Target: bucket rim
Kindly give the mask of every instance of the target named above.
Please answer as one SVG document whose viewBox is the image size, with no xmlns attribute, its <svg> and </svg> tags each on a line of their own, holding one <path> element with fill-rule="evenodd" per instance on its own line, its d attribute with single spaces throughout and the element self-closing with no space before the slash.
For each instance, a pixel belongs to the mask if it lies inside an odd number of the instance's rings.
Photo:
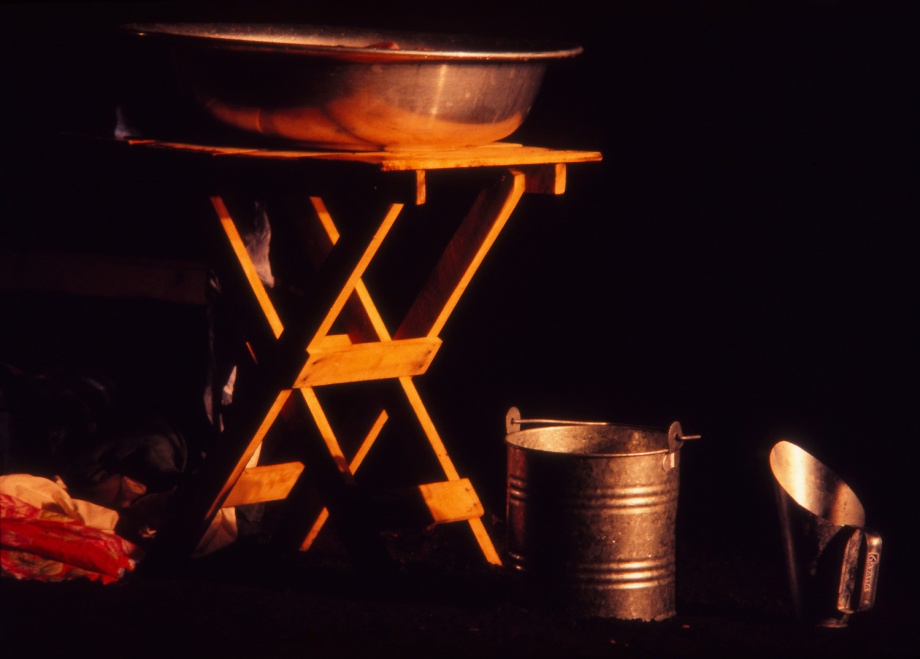
<svg viewBox="0 0 920 659">
<path fill-rule="evenodd" d="M 518 407 L 510 407 L 506 414 L 505 423 L 506 431 L 504 441 L 507 446 L 530 452 L 558 455 L 579 455 L 587 457 L 607 458 L 614 457 L 638 457 L 662 454 L 668 455 L 677 453 L 686 440 L 699 439 L 701 435 L 685 435 L 679 421 L 674 421 L 666 428 L 655 425 L 610 422 L 578 421 L 538 418 L 523 418 Z M 523 440 L 539 433 L 576 432 L 586 429 L 601 429 L 601 432 L 611 431 L 615 434 L 623 432 L 634 433 L 627 446 L 617 446 L 613 443 L 603 445 L 593 442 L 587 447 L 578 447 L 574 450 L 561 450 L 559 445 L 548 448 L 540 446 L 541 442 Z M 645 436 L 640 443 L 637 434 Z M 591 447 L 595 450 L 577 450 Z M 659 437 L 663 440 L 660 445 L 657 440 Z"/>
<path fill-rule="evenodd" d="M 582 453 L 570 451 L 563 451 L 543 449 L 518 445 L 512 442 L 506 436 L 505 444 L 521 451 L 551 455 L 563 455 L 584 458 L 601 459 L 615 457 L 641 457 L 655 455 L 665 455 L 671 452 L 680 451 L 679 447 L 671 451 L 666 448 L 649 451 L 627 452 L 598 452 Z"/>
<path fill-rule="evenodd" d="M 652 426 L 615 423 L 591 423 L 589 424 L 570 424 L 548 425 L 523 429 L 506 434 L 504 440 L 506 445 L 523 451 L 551 455 L 562 455 L 601 459 L 616 457 L 640 457 L 654 455 L 665 455 L 680 448 L 670 448 L 668 441 L 668 429 Z M 659 435 L 663 444 L 660 448 L 650 448 L 644 447 L 644 450 L 629 451 L 615 450 L 600 450 L 584 452 L 565 450 L 556 450 L 524 445 L 514 440 L 537 436 L 548 431 L 559 431 L 583 429 L 589 428 L 604 428 L 631 431 L 638 431 L 652 435 Z"/>
</svg>

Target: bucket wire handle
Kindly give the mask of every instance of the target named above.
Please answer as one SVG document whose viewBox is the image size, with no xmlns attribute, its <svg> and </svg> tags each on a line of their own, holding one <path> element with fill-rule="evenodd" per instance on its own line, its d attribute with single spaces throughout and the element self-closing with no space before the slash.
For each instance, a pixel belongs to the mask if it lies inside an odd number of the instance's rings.
<svg viewBox="0 0 920 659">
<path fill-rule="evenodd" d="M 522 419 L 520 411 L 517 407 L 511 407 L 506 414 L 506 432 L 509 434 L 520 430 L 522 424 L 539 425 L 579 425 L 602 426 L 611 425 L 606 422 L 579 421 L 551 419 Z"/>
<path fill-rule="evenodd" d="M 572 425 L 595 426 L 607 426 L 612 424 L 605 422 L 561 420 L 555 419 L 522 419 L 520 410 L 516 407 L 511 407 L 506 414 L 506 433 L 509 434 L 520 431 L 522 424 L 541 425 Z M 684 441 L 700 439 L 702 435 L 685 435 L 679 422 L 675 421 L 670 426 L 668 432 L 668 452 L 672 453 L 679 449 Z"/>
</svg>

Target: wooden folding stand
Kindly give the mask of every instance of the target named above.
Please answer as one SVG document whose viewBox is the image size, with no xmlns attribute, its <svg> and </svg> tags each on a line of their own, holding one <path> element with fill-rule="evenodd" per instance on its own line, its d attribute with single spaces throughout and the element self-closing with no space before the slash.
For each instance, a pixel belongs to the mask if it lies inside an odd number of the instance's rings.
<svg viewBox="0 0 920 659">
<path fill-rule="evenodd" d="M 241 158 L 305 162 L 318 171 L 326 167 L 347 184 L 353 171 L 356 185 L 369 170 L 382 181 L 410 181 L 406 202 L 421 205 L 426 202 L 428 172 L 451 170 L 471 177 L 480 188 L 477 196 L 405 317 L 394 331 L 388 328 L 363 278 L 404 207 L 404 202 L 387 203 L 382 218 L 370 218 L 357 229 L 343 233 L 320 194 L 308 193 L 312 220 L 303 224 L 303 261 L 316 271 L 309 309 L 284 315 L 259 277 L 236 222 L 221 194 L 210 198 L 227 243 L 269 330 L 269 341 L 255 349 L 257 384 L 248 388 L 245 400 L 235 401 L 234 423 L 224 429 L 218 447 L 209 453 L 199 473 L 177 494 L 171 519 L 159 532 L 159 542 L 180 554 L 192 552 L 220 508 L 283 499 L 294 512 L 281 536 L 306 551 L 328 518 L 335 522 L 350 550 L 369 565 L 386 561 L 369 494 L 356 484 L 355 476 L 388 420 L 417 421 L 447 480 L 415 485 L 415 494 L 425 504 L 431 523 L 467 522 L 486 561 L 499 566 L 502 562 L 482 522 L 483 508 L 472 484 L 458 473 L 412 379 L 426 372 L 441 344 L 439 335 L 471 280 L 524 193 L 563 194 L 567 164 L 601 160 L 598 152 L 566 151 L 500 144 L 447 152 L 303 152 L 221 148 L 147 142 L 146 146 L 234 160 Z M 387 380 L 395 384 L 395 397 L 379 403 L 370 427 L 362 429 L 356 452 L 347 457 L 317 390 L 333 385 Z M 280 415 L 291 432 L 321 436 L 322 442 L 307 441 L 303 460 L 267 465 L 247 466 Z M 307 491 L 320 491 L 325 508 L 308 518 Z M 410 412 L 399 414 L 397 397 Z"/>
</svg>

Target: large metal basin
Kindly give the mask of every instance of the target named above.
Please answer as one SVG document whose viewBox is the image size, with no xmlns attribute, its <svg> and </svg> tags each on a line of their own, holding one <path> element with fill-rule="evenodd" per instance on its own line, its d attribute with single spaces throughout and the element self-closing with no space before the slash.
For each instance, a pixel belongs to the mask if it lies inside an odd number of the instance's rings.
<svg viewBox="0 0 920 659">
<path fill-rule="evenodd" d="M 519 42 L 501 42 L 461 37 L 294 25 L 204 24 L 154 24 L 125 26 L 136 36 L 166 47 L 180 81 L 192 91 L 199 106 L 216 121 L 243 131 L 315 147 L 351 150 L 456 148 L 485 144 L 505 138 L 521 125 L 535 100 L 549 62 L 581 53 L 581 47 L 551 47 Z"/>
</svg>

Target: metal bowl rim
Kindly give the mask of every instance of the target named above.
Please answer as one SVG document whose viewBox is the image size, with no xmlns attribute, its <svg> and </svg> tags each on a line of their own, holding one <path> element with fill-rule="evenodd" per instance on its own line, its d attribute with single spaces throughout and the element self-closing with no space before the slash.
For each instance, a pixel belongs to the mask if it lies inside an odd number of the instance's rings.
<svg viewBox="0 0 920 659">
<path fill-rule="evenodd" d="M 520 40 L 490 40 L 496 49 L 428 49 L 410 48 L 393 50 L 379 47 L 362 47 L 303 42 L 290 35 L 297 33 L 300 38 L 308 38 L 312 35 L 321 35 L 327 40 L 335 34 L 351 39 L 362 38 L 375 42 L 394 41 L 399 39 L 426 40 L 433 42 L 468 39 L 481 45 L 488 39 L 458 35 L 416 33 L 326 26 L 298 25 L 215 23 L 150 23 L 122 25 L 122 29 L 141 37 L 167 39 L 176 43 L 194 44 L 230 50 L 281 53 L 349 60 L 372 60 L 377 63 L 388 62 L 434 61 L 511 62 L 560 59 L 575 56 L 583 52 L 583 47 L 575 45 L 559 45 Z"/>
</svg>

